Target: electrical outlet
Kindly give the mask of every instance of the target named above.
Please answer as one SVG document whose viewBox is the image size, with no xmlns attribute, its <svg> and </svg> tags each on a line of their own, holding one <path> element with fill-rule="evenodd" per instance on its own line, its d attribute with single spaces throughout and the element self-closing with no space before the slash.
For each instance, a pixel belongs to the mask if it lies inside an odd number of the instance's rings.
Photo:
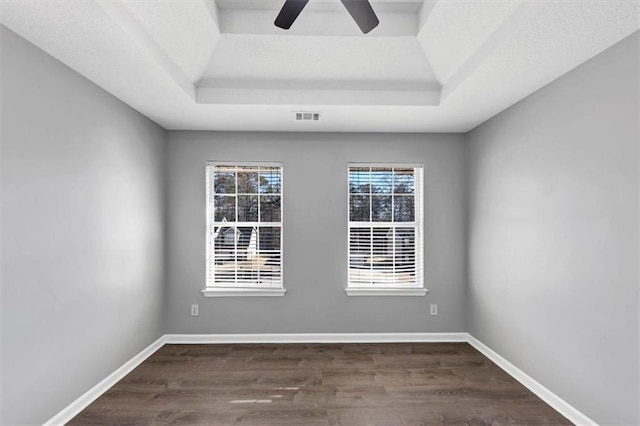
<svg viewBox="0 0 640 426">
<path fill-rule="evenodd" d="M 430 307 L 430 315 L 434 316 L 438 315 L 438 305 L 436 304 L 431 304 Z"/>
<path fill-rule="evenodd" d="M 199 305 L 197 304 L 192 304 L 191 307 L 191 316 L 198 316 L 199 314 Z"/>
</svg>

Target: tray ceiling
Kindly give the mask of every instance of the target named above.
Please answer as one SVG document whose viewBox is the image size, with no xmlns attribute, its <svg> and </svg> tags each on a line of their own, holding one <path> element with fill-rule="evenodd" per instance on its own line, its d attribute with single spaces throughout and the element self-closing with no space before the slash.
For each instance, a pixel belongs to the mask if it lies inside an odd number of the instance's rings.
<svg viewBox="0 0 640 426">
<path fill-rule="evenodd" d="M 167 129 L 285 131 L 466 132 L 640 28 L 640 3 L 635 1 L 515 0 L 481 1 L 447 0 L 427 1 L 371 0 L 381 25 L 364 36 L 338 0 L 312 0 L 288 32 L 272 25 L 284 0 L 157 0 L 1 1 L 0 22 Z M 321 111 L 321 120 L 308 122 L 295 121 L 295 111 Z"/>
</svg>

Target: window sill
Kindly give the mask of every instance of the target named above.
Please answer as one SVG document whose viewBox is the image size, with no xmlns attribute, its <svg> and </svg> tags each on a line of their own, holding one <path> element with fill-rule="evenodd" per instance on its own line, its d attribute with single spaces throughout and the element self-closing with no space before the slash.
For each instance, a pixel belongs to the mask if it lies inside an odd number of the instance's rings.
<svg viewBox="0 0 640 426">
<path fill-rule="evenodd" d="M 348 296 L 425 296 L 428 290 L 424 288 L 348 288 L 345 290 Z"/>
<path fill-rule="evenodd" d="M 274 288 L 264 289 L 230 288 L 219 287 L 221 288 L 207 288 L 202 290 L 203 295 L 206 297 L 261 297 L 285 296 L 286 289 L 272 289 Z"/>
</svg>

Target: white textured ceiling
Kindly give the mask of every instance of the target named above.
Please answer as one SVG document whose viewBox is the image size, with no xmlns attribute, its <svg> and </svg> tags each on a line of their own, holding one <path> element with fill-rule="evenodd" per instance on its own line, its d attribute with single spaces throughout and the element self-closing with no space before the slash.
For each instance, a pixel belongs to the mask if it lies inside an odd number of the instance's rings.
<svg viewBox="0 0 640 426">
<path fill-rule="evenodd" d="M 369 34 L 363 35 L 338 0 L 311 0 L 289 32 L 277 28 L 272 24 L 284 0 L 0 0 L 0 22 L 168 129 L 226 130 L 311 131 L 466 132 L 640 28 L 640 1 L 629 0 L 370 0 L 382 23 Z M 322 111 L 319 122 L 295 122 L 294 111 Z"/>
</svg>

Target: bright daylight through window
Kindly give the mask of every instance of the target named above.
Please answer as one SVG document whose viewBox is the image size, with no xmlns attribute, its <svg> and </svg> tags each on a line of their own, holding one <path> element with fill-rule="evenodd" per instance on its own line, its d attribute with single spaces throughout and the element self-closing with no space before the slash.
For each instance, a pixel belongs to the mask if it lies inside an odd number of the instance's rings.
<svg viewBox="0 0 640 426">
<path fill-rule="evenodd" d="M 347 294 L 352 295 L 422 295 L 426 293 L 423 280 L 423 238 L 422 165 L 382 164 L 350 164 L 348 177 L 349 181 L 349 265 Z"/>
<path fill-rule="evenodd" d="M 284 294 L 282 275 L 282 165 L 278 163 L 274 164 L 231 164 L 207 163 L 206 172 L 207 216 L 206 288 L 202 291 L 207 296 L 234 296 L 251 295 L 280 296 Z"/>
</svg>

